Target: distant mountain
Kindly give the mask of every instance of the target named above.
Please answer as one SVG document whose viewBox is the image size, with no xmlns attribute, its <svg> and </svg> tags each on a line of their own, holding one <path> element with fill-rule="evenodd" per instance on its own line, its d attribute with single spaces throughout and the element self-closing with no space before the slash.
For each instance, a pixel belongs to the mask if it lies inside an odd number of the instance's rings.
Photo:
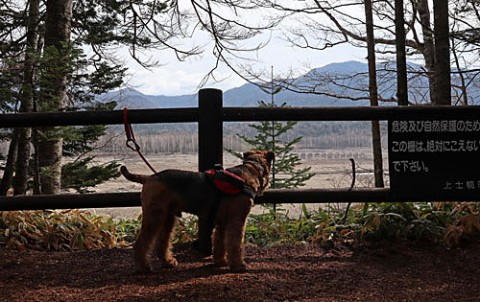
<svg viewBox="0 0 480 302">
<path fill-rule="evenodd" d="M 147 95 L 131 88 L 127 88 L 107 93 L 99 96 L 98 99 L 102 101 L 109 101 L 113 100 L 117 102 L 119 107 L 123 107 L 127 106 L 130 108 L 142 109 L 157 108 L 192 107 L 197 107 L 197 95 L 166 96 L 162 95 Z"/>
<path fill-rule="evenodd" d="M 284 102 L 291 106 L 361 106 L 369 104 L 368 95 L 368 64 L 355 61 L 348 61 L 340 63 L 333 63 L 313 70 L 291 81 L 292 87 L 296 87 L 306 90 L 314 91 L 319 94 L 298 93 L 285 89 L 274 96 L 277 104 Z M 126 106 L 130 108 L 169 108 L 196 107 L 198 103 L 196 94 L 175 96 L 153 95 L 146 95 L 134 89 L 124 89 L 99 96 L 100 100 L 116 100 L 119 108 Z M 224 91 L 224 107 L 257 107 L 259 100 L 270 101 L 271 96 L 252 83 L 248 83 L 238 87 Z M 394 63 L 377 63 L 378 94 L 385 99 L 394 99 L 396 92 L 396 68 Z M 419 76 L 414 71 L 409 78 L 409 101 L 421 103 L 428 99 L 428 83 L 425 77 Z M 469 96 L 473 100 L 478 100 L 480 96 L 480 91 L 471 91 Z M 409 64 L 410 70 L 420 71 L 421 67 L 414 64 Z M 333 96 L 343 96 L 344 98 L 337 98 Z"/>
<path fill-rule="evenodd" d="M 175 96 L 155 95 L 146 95 L 134 89 L 129 88 L 116 91 L 110 92 L 97 97 L 102 101 L 113 100 L 117 101 L 119 107 L 127 106 L 130 108 L 168 108 L 197 107 L 197 94 Z M 340 100 L 333 98 L 320 95 L 297 93 L 292 91 L 284 90 L 274 96 L 277 103 L 287 102 L 289 106 L 347 106 L 364 105 L 368 103 L 367 101 L 357 102 L 346 100 Z M 258 86 L 248 83 L 238 87 L 224 91 L 224 106 L 229 107 L 254 107 L 258 106 L 258 101 L 263 100 L 268 102 L 272 96 L 263 91 Z M 305 84 L 306 77 L 315 73 L 329 73 L 337 71 L 343 74 L 352 74 L 357 72 L 366 68 L 365 64 L 353 61 L 330 64 L 320 68 L 312 70 L 307 74 L 292 81 Z"/>
</svg>

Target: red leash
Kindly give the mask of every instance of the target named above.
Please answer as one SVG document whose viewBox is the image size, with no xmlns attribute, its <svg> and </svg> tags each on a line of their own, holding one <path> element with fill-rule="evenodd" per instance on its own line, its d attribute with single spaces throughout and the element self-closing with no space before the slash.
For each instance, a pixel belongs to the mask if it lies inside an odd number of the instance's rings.
<svg viewBox="0 0 480 302">
<path fill-rule="evenodd" d="M 150 169 L 153 173 L 157 173 L 156 171 L 143 155 L 140 150 L 140 147 L 136 141 L 132 127 L 128 120 L 128 111 L 127 107 L 124 107 L 123 112 L 123 119 L 126 137 L 127 137 L 126 144 L 127 147 L 134 151 L 136 151 L 141 158 Z"/>
</svg>

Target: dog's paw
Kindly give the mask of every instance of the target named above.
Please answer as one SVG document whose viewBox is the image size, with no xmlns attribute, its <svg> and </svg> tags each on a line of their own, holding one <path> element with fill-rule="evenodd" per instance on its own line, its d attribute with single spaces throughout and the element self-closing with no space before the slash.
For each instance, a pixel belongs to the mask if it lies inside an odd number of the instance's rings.
<svg viewBox="0 0 480 302">
<path fill-rule="evenodd" d="M 214 259 L 214 266 L 219 267 L 224 267 L 228 265 L 227 260 L 224 258 L 220 259 Z"/>
<path fill-rule="evenodd" d="M 240 263 L 230 264 L 229 267 L 231 272 L 238 273 L 246 272 L 247 270 L 247 266 L 245 262 Z"/>
<path fill-rule="evenodd" d="M 163 268 L 173 268 L 177 266 L 178 266 L 178 262 L 175 258 L 171 258 L 169 259 L 164 259 L 166 260 L 162 261 L 161 266 Z"/>
<path fill-rule="evenodd" d="M 135 268 L 135 270 L 134 274 L 139 275 L 149 274 L 153 273 L 153 270 L 151 266 L 138 266 L 138 264 Z"/>
</svg>

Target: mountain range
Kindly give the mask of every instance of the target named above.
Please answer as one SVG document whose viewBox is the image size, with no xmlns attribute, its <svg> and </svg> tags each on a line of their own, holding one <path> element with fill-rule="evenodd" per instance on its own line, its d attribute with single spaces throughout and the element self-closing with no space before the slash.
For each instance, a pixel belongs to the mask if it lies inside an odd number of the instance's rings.
<svg viewBox="0 0 480 302">
<path fill-rule="evenodd" d="M 158 95 L 148 95 L 131 88 L 127 88 L 110 92 L 97 97 L 102 101 L 116 101 L 119 108 L 126 106 L 130 108 L 144 109 L 153 108 L 171 108 L 196 107 L 198 102 L 197 98 L 197 94 L 190 94 L 174 96 Z M 343 106 L 366 105 L 368 101 L 355 102 L 348 100 L 341 100 L 330 97 L 320 95 L 297 93 L 287 90 L 283 90 L 274 95 L 277 104 L 285 102 L 291 106 Z M 271 100 L 271 96 L 256 85 L 251 83 L 246 83 L 244 85 L 224 91 L 223 99 L 225 107 L 257 107 L 260 100 L 268 102 Z M 362 63 L 353 61 L 331 64 L 313 70 L 303 76 L 293 80 L 292 83 L 305 85 L 309 77 L 318 73 L 330 73 L 334 72 L 349 75 L 360 72 L 366 72 L 366 65 Z"/>
<path fill-rule="evenodd" d="M 368 95 L 369 82 L 368 77 L 368 67 L 366 63 L 355 61 L 349 61 L 338 63 L 333 63 L 319 68 L 313 69 L 304 75 L 289 81 L 291 90 L 282 90 L 274 95 L 276 104 L 286 103 L 290 106 L 301 106 L 305 107 L 312 106 L 363 106 L 369 104 Z M 175 96 L 155 95 L 146 95 L 134 89 L 127 88 L 100 95 L 98 99 L 104 101 L 116 101 L 119 108 L 125 107 L 142 109 L 155 108 L 168 108 L 197 107 L 197 94 L 191 94 Z M 251 82 L 238 87 L 224 91 L 223 99 L 225 107 L 257 107 L 260 100 L 270 102 L 272 96 Z M 394 63 L 377 63 L 377 74 L 378 90 L 382 100 L 393 100 L 396 93 L 396 69 Z M 425 103 L 428 99 L 428 83 L 426 77 L 418 76 L 418 72 L 412 72 L 409 76 L 409 101 L 417 103 Z M 470 93 L 470 98 L 477 101 L 480 97 L 480 92 L 477 90 Z M 410 70 L 421 71 L 421 67 L 414 64 L 409 64 Z M 314 91 L 318 94 L 304 93 L 298 93 L 293 90 Z M 343 98 L 338 98 L 334 96 L 343 96 Z M 456 80 L 452 75 L 452 81 Z M 381 104 L 392 104 L 385 102 Z"/>
</svg>

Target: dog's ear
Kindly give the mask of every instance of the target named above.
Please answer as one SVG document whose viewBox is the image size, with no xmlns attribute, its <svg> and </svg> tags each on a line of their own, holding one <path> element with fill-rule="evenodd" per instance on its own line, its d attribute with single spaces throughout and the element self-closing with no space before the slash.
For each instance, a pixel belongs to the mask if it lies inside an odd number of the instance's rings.
<svg viewBox="0 0 480 302">
<path fill-rule="evenodd" d="M 243 158 L 245 159 L 249 157 L 250 156 L 256 152 L 253 151 L 247 151 L 243 153 Z"/>
<path fill-rule="evenodd" d="M 266 158 L 269 163 L 275 159 L 275 153 L 272 151 L 267 151 L 266 156 Z"/>
</svg>

